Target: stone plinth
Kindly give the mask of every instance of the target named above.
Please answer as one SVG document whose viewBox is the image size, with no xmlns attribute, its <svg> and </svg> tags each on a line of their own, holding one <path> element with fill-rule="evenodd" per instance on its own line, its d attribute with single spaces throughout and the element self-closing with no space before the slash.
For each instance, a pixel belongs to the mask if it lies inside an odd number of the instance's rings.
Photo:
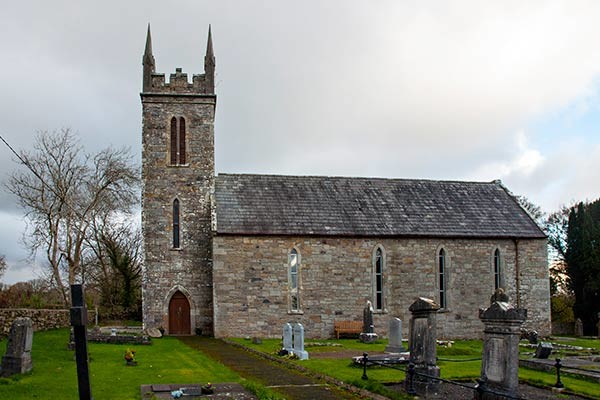
<svg viewBox="0 0 600 400">
<path fill-rule="evenodd" d="M 21 374 L 31 371 L 32 367 L 31 351 L 33 334 L 32 321 L 30 318 L 17 318 L 13 322 L 9 333 L 6 352 L 2 359 L 2 363 L 0 369 L 0 375 L 4 377 L 10 376 L 14 374 Z"/>
<path fill-rule="evenodd" d="M 427 375 L 427 377 L 415 375 L 415 386 L 418 391 L 428 391 L 433 389 L 438 386 L 439 381 L 430 378 L 436 378 L 440 376 L 440 372 L 439 368 L 436 364 L 436 315 L 440 307 L 433 300 L 420 297 L 408 308 L 412 314 L 410 322 L 410 362 L 414 364 L 416 373 Z"/>
<path fill-rule="evenodd" d="M 488 400 L 494 399 L 505 399 L 504 395 L 518 398 L 518 379 L 520 329 L 527 316 L 527 310 L 513 307 L 508 301 L 494 301 L 488 309 L 480 309 L 479 317 L 484 324 L 484 343 L 480 384 L 481 390 L 476 398 Z M 500 394 L 496 395 L 485 391 L 490 390 Z"/>
</svg>

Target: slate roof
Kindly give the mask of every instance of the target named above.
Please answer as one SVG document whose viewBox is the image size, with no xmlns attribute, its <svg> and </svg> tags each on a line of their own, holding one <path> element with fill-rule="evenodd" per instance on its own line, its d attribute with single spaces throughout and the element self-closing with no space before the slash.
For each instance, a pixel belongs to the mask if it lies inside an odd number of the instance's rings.
<svg viewBox="0 0 600 400">
<path fill-rule="evenodd" d="M 473 237 L 486 238 L 544 238 L 545 234 L 499 182 L 469 182 L 399 179 L 235 174 L 220 174 L 215 178 L 216 234 L 275 235 L 379 236 Z"/>
</svg>

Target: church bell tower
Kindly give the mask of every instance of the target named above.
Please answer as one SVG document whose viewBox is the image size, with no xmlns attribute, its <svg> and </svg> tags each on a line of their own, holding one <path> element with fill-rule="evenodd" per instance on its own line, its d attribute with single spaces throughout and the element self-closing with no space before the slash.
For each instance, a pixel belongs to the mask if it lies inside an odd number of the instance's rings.
<svg viewBox="0 0 600 400">
<path fill-rule="evenodd" d="M 167 82 L 163 73 L 157 73 L 152 48 L 151 34 L 149 25 L 143 58 L 142 111 L 142 222 L 144 262 L 142 287 L 143 303 L 143 319 L 145 328 L 163 328 L 167 334 L 209 334 L 213 333 L 211 198 L 214 188 L 214 124 L 216 101 L 214 86 L 215 63 L 210 26 L 204 64 L 204 74 L 194 74 L 190 82 L 187 75 L 178 67 Z"/>
</svg>

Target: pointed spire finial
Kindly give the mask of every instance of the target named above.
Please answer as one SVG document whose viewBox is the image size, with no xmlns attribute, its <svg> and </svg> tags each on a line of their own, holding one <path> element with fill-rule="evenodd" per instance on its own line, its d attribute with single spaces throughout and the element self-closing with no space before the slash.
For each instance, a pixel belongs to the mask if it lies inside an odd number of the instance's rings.
<svg viewBox="0 0 600 400">
<path fill-rule="evenodd" d="M 152 44 L 151 39 L 150 24 L 148 23 L 146 42 L 145 49 L 143 57 L 143 91 L 146 92 L 150 90 L 152 85 L 152 75 L 155 71 L 155 60 L 152 54 Z"/>
<path fill-rule="evenodd" d="M 212 61 L 213 66 L 214 64 L 214 56 L 212 40 L 211 27 L 210 23 L 209 25 L 207 47 L 205 59 L 205 62 L 210 61 Z"/>
<path fill-rule="evenodd" d="M 148 23 L 145 50 L 144 56 L 151 56 L 152 54 L 152 45 L 151 36 L 150 23 Z"/>
</svg>

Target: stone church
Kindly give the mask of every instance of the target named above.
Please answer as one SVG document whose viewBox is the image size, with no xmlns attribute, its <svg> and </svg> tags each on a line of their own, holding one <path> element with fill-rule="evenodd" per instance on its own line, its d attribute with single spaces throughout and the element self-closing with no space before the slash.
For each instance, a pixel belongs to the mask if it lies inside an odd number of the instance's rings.
<svg viewBox="0 0 600 400">
<path fill-rule="evenodd" d="M 546 236 L 500 181 L 474 182 L 341 177 L 238 174 L 214 174 L 215 64 L 210 28 L 203 72 L 190 78 L 178 68 L 166 81 L 164 74 L 156 72 L 149 28 L 143 60 L 142 116 L 143 211 L 142 220 L 144 247 L 143 309 L 144 327 L 163 327 L 167 334 L 204 334 L 219 337 L 280 337 L 284 322 L 302 322 L 308 337 L 332 337 L 335 321 L 361 320 L 366 300 L 373 302 L 375 331 L 385 337 L 389 318 L 410 319 L 408 307 L 418 295 L 434 299 L 441 307 L 438 316 L 438 336 L 449 338 L 480 338 L 483 326 L 478 318 L 478 308 L 486 307 L 495 288 L 504 287 L 513 303 L 528 310 L 527 326 L 543 335 L 550 334 L 550 304 Z"/>
</svg>

